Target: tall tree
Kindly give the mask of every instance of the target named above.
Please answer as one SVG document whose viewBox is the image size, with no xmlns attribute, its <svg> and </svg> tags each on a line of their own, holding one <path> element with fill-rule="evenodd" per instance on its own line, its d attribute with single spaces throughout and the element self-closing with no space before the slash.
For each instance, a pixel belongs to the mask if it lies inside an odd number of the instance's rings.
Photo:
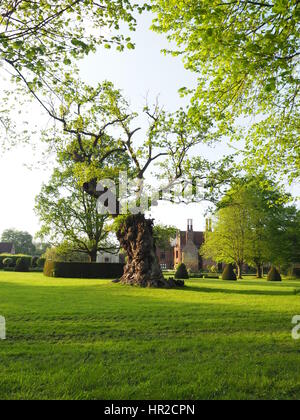
<svg viewBox="0 0 300 420">
<path fill-rule="evenodd" d="M 279 209 L 275 217 L 270 221 L 270 225 L 267 250 L 268 254 L 268 261 L 279 268 L 287 271 L 294 264 L 298 264 L 300 260 L 300 212 L 296 206 L 287 206 Z"/>
<path fill-rule="evenodd" d="M 225 262 L 226 263 L 232 263 L 236 265 L 238 272 L 238 278 L 242 279 L 242 269 L 246 259 L 246 238 L 248 223 L 246 209 L 239 205 L 229 206 L 219 210 L 217 214 L 217 221 L 213 232 L 207 232 L 205 242 L 200 251 L 202 255 L 209 259 L 213 259 L 217 263 Z"/>
<path fill-rule="evenodd" d="M 104 204 L 109 200 L 107 188 L 102 190 L 97 187 L 97 182 L 107 178 L 115 180 L 121 170 L 127 171 L 129 181 L 135 180 L 133 201 L 128 209 L 117 198 L 115 208 L 109 211 L 116 217 L 122 214 L 117 223 L 117 236 L 121 246 L 127 253 L 127 263 L 122 281 L 127 284 L 153 287 L 168 286 L 168 282 L 164 278 L 155 251 L 155 242 L 153 236 L 153 221 L 146 218 L 145 213 L 149 208 L 139 207 L 151 185 L 145 183 L 150 168 L 156 168 L 156 179 L 164 178 L 167 182 L 159 188 L 163 192 L 169 192 L 171 197 L 177 181 L 181 189 L 184 176 L 189 174 L 191 169 L 197 168 L 198 181 L 207 178 L 208 162 L 198 159 L 194 166 L 191 162 L 190 152 L 194 147 L 212 142 L 212 136 L 210 132 L 211 121 L 205 116 L 194 121 L 183 108 L 170 115 L 156 104 L 153 108 L 146 105 L 144 112 L 149 122 L 149 129 L 142 134 L 141 127 L 134 124 L 138 114 L 131 111 L 128 103 L 122 96 L 120 91 L 115 89 L 111 83 L 106 82 L 95 87 L 91 87 L 69 78 L 62 93 L 63 105 L 49 109 L 49 113 L 61 126 L 61 132 L 47 133 L 50 144 L 56 148 L 64 159 L 69 159 L 74 162 L 74 170 L 79 178 L 85 192 L 94 197 L 104 200 Z M 138 207 L 135 212 L 133 204 Z M 213 182 L 211 177 L 211 188 Z"/>
<path fill-rule="evenodd" d="M 271 263 L 275 265 L 289 265 L 295 257 L 297 246 L 297 234 L 299 227 L 297 229 L 297 211 L 295 207 L 285 205 L 290 200 L 290 196 L 282 192 L 277 185 L 263 177 L 248 177 L 237 179 L 218 205 L 216 226 L 214 232 L 208 235 L 206 243 L 203 247 L 202 251 L 206 256 L 215 258 L 217 262 L 235 263 L 238 267 L 240 278 L 243 262 L 257 268 L 257 277 L 262 278 L 262 270 L 265 263 Z"/>
<path fill-rule="evenodd" d="M 239 0 L 187 0 L 179 2 L 175 0 L 152 0 L 157 16 L 153 26 L 154 30 L 168 34 L 169 39 L 177 44 L 171 53 L 182 56 L 186 67 L 199 75 L 197 89 L 182 89 L 182 92 L 193 93 L 193 107 L 195 111 L 209 109 L 222 132 L 231 135 L 233 129 L 236 136 L 243 135 L 246 139 L 246 149 L 249 166 L 260 165 L 273 172 L 288 175 L 291 181 L 300 176 L 299 111 L 299 64 L 300 46 L 299 29 L 300 5 L 298 0 L 271 0 L 261 1 Z M 241 121 L 239 117 L 247 118 L 247 123 L 237 124 Z"/>
<path fill-rule="evenodd" d="M 63 243 L 66 248 L 75 252 L 86 254 L 90 257 L 91 262 L 95 262 L 99 252 L 116 252 L 118 247 L 112 243 L 109 237 L 109 230 L 107 224 L 108 217 L 99 213 L 97 207 L 97 199 L 84 193 L 82 187 L 78 184 L 78 180 L 72 176 L 72 172 L 70 169 L 62 170 L 56 169 L 53 174 L 48 184 L 43 186 L 41 192 L 36 198 L 36 205 L 35 210 L 41 221 L 42 227 L 38 235 L 42 239 L 46 239 L 56 246 Z"/>
<path fill-rule="evenodd" d="M 8 229 L 4 231 L 3 231 L 1 239 L 4 242 L 13 243 L 15 248 L 16 253 L 19 254 L 34 255 L 35 251 L 35 247 L 33 243 L 33 237 L 27 232 L 23 231 L 19 231 L 15 229 Z"/>
</svg>

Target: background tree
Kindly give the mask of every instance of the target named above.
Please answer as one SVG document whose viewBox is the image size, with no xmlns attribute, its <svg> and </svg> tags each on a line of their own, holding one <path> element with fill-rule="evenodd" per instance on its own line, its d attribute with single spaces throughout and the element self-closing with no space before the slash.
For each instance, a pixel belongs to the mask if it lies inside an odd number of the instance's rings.
<svg viewBox="0 0 300 420">
<path fill-rule="evenodd" d="M 277 184 L 263 176 L 248 177 L 238 178 L 231 184 L 233 185 L 219 204 L 220 207 L 236 205 L 242 206 L 246 210 L 248 224 L 245 236 L 246 237 L 245 260 L 249 265 L 257 269 L 257 277 L 262 278 L 264 263 L 272 261 L 270 247 L 273 241 L 272 236 L 284 225 L 280 225 L 279 216 L 285 209 L 285 202 L 289 201 L 291 197 L 283 192 Z"/>
<path fill-rule="evenodd" d="M 3 231 L 1 239 L 2 242 L 14 243 L 15 251 L 17 254 L 34 255 L 35 251 L 35 247 L 33 243 L 33 237 L 27 232 L 23 231 L 19 231 L 15 229 L 8 229 L 4 231 Z"/>
<path fill-rule="evenodd" d="M 39 257 L 41 257 L 47 250 L 47 249 L 51 247 L 51 244 L 49 243 L 39 242 L 35 242 L 34 244 L 36 249 L 35 251 L 35 255 Z"/>
<path fill-rule="evenodd" d="M 213 232 L 207 232 L 205 242 L 201 249 L 201 255 L 209 259 L 212 259 L 218 263 L 236 264 L 238 272 L 238 278 L 242 279 L 242 268 L 245 262 L 246 244 L 246 236 L 248 224 L 247 215 L 247 210 L 243 207 L 237 204 L 236 205 L 220 209 L 217 214 L 217 220 Z"/>
<path fill-rule="evenodd" d="M 116 252 L 118 247 L 112 243 L 109 237 L 109 229 L 106 222 L 108 217 L 99 213 L 97 207 L 97 199 L 86 194 L 78 183 L 78 180 L 72 176 L 72 171 L 68 169 L 62 171 L 56 168 L 48 184 L 43 186 L 41 192 L 37 197 L 35 210 L 40 219 L 42 226 L 38 236 L 43 239 L 47 238 L 54 245 L 60 245 L 65 253 L 80 253 L 87 254 L 90 258 L 91 262 L 96 262 L 98 252 Z"/>
<path fill-rule="evenodd" d="M 182 56 L 186 67 L 198 74 L 198 87 L 193 91 L 183 87 L 182 92 L 192 93 L 195 112 L 208 108 L 223 132 L 230 135 L 241 117 L 251 117 L 254 123 L 242 124 L 237 134 L 245 136 L 247 142 L 246 149 L 249 166 L 261 166 L 275 173 L 287 174 L 291 181 L 299 176 L 300 149 L 298 132 L 299 122 L 299 56 L 300 52 L 299 27 L 300 4 L 298 0 L 271 0 L 261 1 L 239 0 L 228 1 L 224 0 L 186 0 L 179 3 L 175 0 L 152 0 L 157 17 L 153 26 L 154 30 L 168 34 L 169 40 L 174 41 L 178 47 L 173 50 L 173 54 Z"/>
<path fill-rule="evenodd" d="M 173 226 L 169 226 L 158 224 L 157 223 L 154 227 L 154 236 L 155 242 L 158 247 L 162 249 L 166 249 L 170 247 L 171 245 L 172 240 L 176 239 L 177 230 L 179 230 L 177 228 Z"/>
<path fill-rule="evenodd" d="M 270 220 L 270 225 L 268 243 L 267 251 L 268 253 L 267 258 L 271 263 L 282 271 L 286 271 L 294 265 L 292 264 L 298 264 L 300 260 L 300 213 L 296 206 L 286 206 L 280 208 L 275 218 Z"/>
<path fill-rule="evenodd" d="M 257 268 L 257 277 L 262 278 L 264 263 L 270 263 L 280 265 L 288 265 L 297 258 L 295 254 L 297 249 L 297 233 L 299 229 L 297 225 L 297 208 L 285 204 L 292 198 L 287 194 L 283 193 L 275 183 L 263 177 L 247 177 L 237 179 L 218 205 L 216 230 L 207 236 L 207 241 L 202 250 L 204 255 L 213 257 L 219 262 L 233 262 L 238 266 L 240 260 L 239 278 L 243 262 Z"/>
</svg>

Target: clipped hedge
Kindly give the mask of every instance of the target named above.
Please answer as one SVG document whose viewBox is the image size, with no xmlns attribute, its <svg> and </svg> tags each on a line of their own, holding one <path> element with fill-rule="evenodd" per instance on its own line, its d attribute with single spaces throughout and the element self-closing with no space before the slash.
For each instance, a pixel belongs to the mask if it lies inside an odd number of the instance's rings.
<svg viewBox="0 0 300 420">
<path fill-rule="evenodd" d="M 0 257 L 0 268 L 1 268 L 5 267 L 3 263 L 5 259 L 10 258 L 12 261 L 12 267 L 16 267 L 17 261 L 18 259 L 22 258 L 26 259 L 28 265 L 31 266 L 32 260 L 32 256 L 25 255 L 21 254 L 14 255 L 8 254 L 1 254 Z"/>
<path fill-rule="evenodd" d="M 200 273 L 195 273 L 189 274 L 189 278 L 192 279 L 219 279 L 220 277 L 221 276 L 217 273 L 207 273 L 204 272 Z"/>
<path fill-rule="evenodd" d="M 48 277 L 63 278 L 72 278 L 95 279 L 114 279 L 122 277 L 124 270 L 124 265 L 116 263 L 109 264 L 101 263 L 91 263 L 59 262 L 55 262 L 47 260 L 44 266 L 44 275 Z"/>
<path fill-rule="evenodd" d="M 2 262 L 2 263 L 5 269 L 6 268 L 12 268 L 14 267 L 14 263 L 13 259 L 8 257 L 9 258 L 5 258 Z"/>
<path fill-rule="evenodd" d="M 28 272 L 30 268 L 30 260 L 28 258 L 22 257 L 17 260 L 15 270 L 17 272 Z"/>
</svg>

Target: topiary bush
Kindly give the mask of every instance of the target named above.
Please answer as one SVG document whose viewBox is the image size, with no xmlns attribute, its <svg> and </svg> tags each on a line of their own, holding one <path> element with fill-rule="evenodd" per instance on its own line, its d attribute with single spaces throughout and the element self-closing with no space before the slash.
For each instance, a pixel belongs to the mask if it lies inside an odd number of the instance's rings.
<svg viewBox="0 0 300 420">
<path fill-rule="evenodd" d="M 4 260 L 8 258 L 11 260 L 12 260 L 11 265 L 11 267 L 15 267 L 16 265 L 17 260 L 20 258 L 24 258 L 29 261 L 30 266 L 31 265 L 32 257 L 28 255 L 18 254 L 14 255 L 10 254 L 1 254 L 0 257 L 0 262 L 2 261 L 3 266 L 4 264 Z M 6 268 L 8 268 L 7 266 Z"/>
<path fill-rule="evenodd" d="M 279 272 L 276 268 L 277 267 L 272 266 L 268 274 L 267 279 L 269 281 L 277 282 L 281 282 L 282 280 L 281 276 Z"/>
<path fill-rule="evenodd" d="M 185 264 L 183 263 L 182 263 L 178 265 L 175 275 L 175 279 L 180 280 L 185 279 L 189 279 L 189 275 Z"/>
<path fill-rule="evenodd" d="M 4 259 L 3 262 L 3 266 L 6 268 L 13 268 L 14 266 L 14 260 L 11 258 L 8 257 Z"/>
<path fill-rule="evenodd" d="M 237 277 L 234 271 L 233 265 L 231 264 L 227 264 L 224 269 L 222 276 L 223 281 L 224 280 L 231 281 L 237 281 Z"/>
<path fill-rule="evenodd" d="M 17 258 L 15 269 L 16 272 L 28 272 L 31 264 L 31 262 L 28 258 L 22 257 L 18 259 Z"/>
</svg>

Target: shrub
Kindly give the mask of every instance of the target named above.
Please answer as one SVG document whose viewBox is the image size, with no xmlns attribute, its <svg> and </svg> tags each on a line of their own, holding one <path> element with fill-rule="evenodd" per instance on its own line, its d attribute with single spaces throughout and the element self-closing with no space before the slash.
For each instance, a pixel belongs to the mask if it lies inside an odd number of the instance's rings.
<svg viewBox="0 0 300 420">
<path fill-rule="evenodd" d="M 59 262 L 72 262 L 89 263 L 90 259 L 88 255 L 83 253 L 77 252 L 69 248 L 68 248 L 67 244 L 63 244 L 60 246 L 56 247 L 48 248 L 45 254 L 44 255 L 45 259 L 48 260 Z"/>
<path fill-rule="evenodd" d="M 6 268 L 10 268 L 14 267 L 14 262 L 12 258 L 5 258 L 3 261 L 3 266 Z"/>
<path fill-rule="evenodd" d="M 116 263 L 114 264 L 92 263 L 76 263 L 56 262 L 47 260 L 44 267 L 44 275 L 49 277 L 68 278 L 98 279 L 114 279 L 122 277 L 124 270 L 124 265 Z"/>
<path fill-rule="evenodd" d="M 282 280 L 281 276 L 279 272 L 276 268 L 277 267 L 272 266 L 268 274 L 267 280 L 270 281 L 277 282 L 281 282 Z"/>
<path fill-rule="evenodd" d="M 27 255 L 19 254 L 15 255 L 7 254 L 1 254 L 0 257 L 0 263 L 1 261 L 4 266 L 4 260 L 8 258 L 12 260 L 11 267 L 15 267 L 16 265 L 17 260 L 20 258 L 24 258 L 29 261 L 29 265 L 31 265 L 32 259 L 32 257 Z"/>
<path fill-rule="evenodd" d="M 46 261 L 47 260 L 43 257 L 40 257 L 37 262 L 37 266 L 38 268 L 42 268 L 43 269 L 45 265 Z"/>
<path fill-rule="evenodd" d="M 43 272 L 45 276 L 50 277 L 55 277 L 54 268 L 55 270 L 54 263 L 55 265 L 54 261 L 46 260 L 44 265 Z"/>
<path fill-rule="evenodd" d="M 237 277 L 234 271 L 233 266 L 232 264 L 227 264 L 224 269 L 222 276 L 223 281 L 224 280 L 231 281 L 236 281 L 237 279 Z"/>
<path fill-rule="evenodd" d="M 18 272 L 28 272 L 29 270 L 31 261 L 28 258 L 22 257 L 16 261 L 15 271 Z"/>
<path fill-rule="evenodd" d="M 201 278 L 202 277 L 204 279 L 219 279 L 219 275 L 217 274 L 213 274 L 207 273 L 209 274 L 202 274 Z"/>
<path fill-rule="evenodd" d="M 178 265 L 175 275 L 175 279 L 189 279 L 189 275 L 185 264 L 183 263 L 182 263 Z"/>
</svg>

